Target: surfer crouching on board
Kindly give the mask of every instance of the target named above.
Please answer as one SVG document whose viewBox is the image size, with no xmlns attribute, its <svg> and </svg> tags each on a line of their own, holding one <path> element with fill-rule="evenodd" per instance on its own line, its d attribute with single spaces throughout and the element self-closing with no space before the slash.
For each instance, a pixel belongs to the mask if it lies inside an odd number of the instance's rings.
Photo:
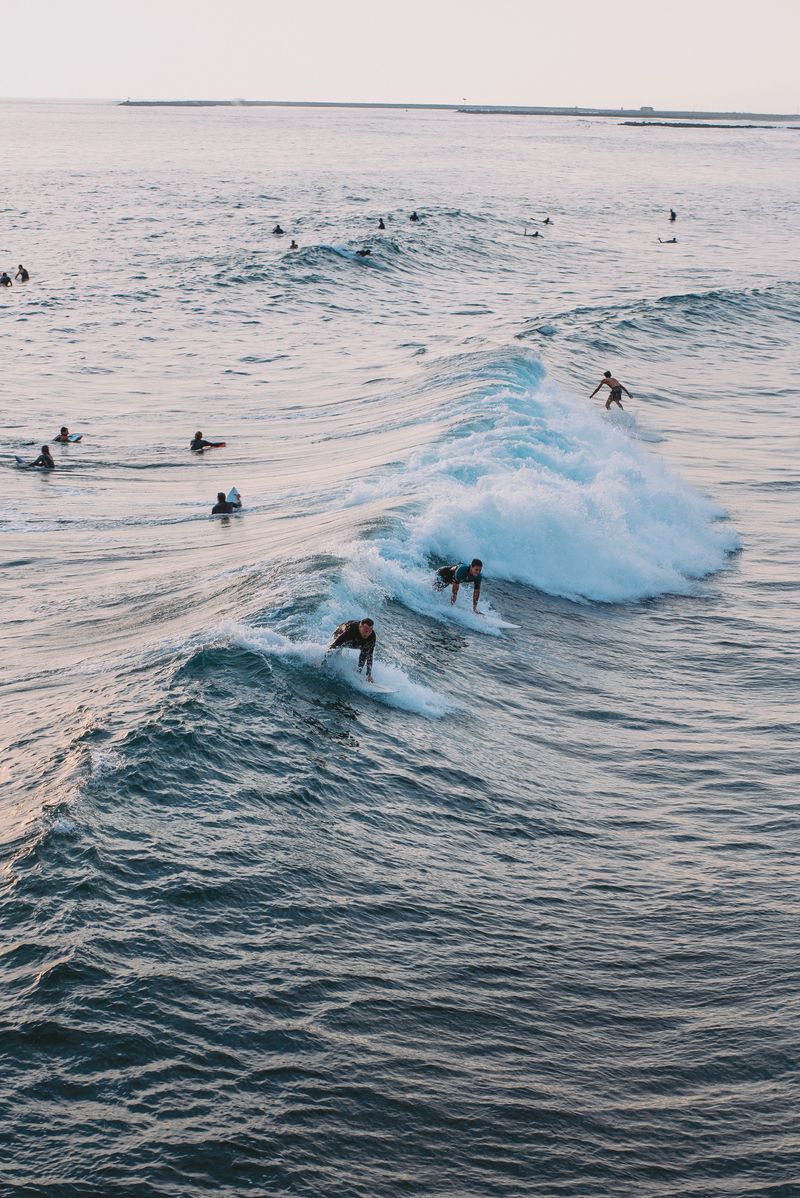
<svg viewBox="0 0 800 1198">
<path fill-rule="evenodd" d="M 345 647 L 359 648 L 358 672 L 360 673 L 366 665 L 366 678 L 369 683 L 373 682 L 372 670 L 373 658 L 376 642 L 376 635 L 374 629 L 374 622 L 371 618 L 365 617 L 359 621 L 355 620 L 342 623 L 335 629 L 332 640 L 325 655 L 325 661 L 333 650 Z"/>
<path fill-rule="evenodd" d="M 593 398 L 604 385 L 609 387 L 610 393 L 605 403 L 606 410 L 609 410 L 611 404 L 615 403 L 622 411 L 621 394 L 624 391 L 629 400 L 633 398 L 631 394 L 616 378 L 612 376 L 610 371 L 606 370 L 603 378 L 589 398 Z"/>
<path fill-rule="evenodd" d="M 450 603 L 455 605 L 457 598 L 460 584 L 472 583 L 473 591 L 472 608 L 476 615 L 482 579 L 482 563 L 481 559 L 474 558 L 469 566 L 465 563 L 442 567 L 437 570 L 433 586 L 438 591 L 444 590 L 448 585 L 452 587 Z"/>
</svg>

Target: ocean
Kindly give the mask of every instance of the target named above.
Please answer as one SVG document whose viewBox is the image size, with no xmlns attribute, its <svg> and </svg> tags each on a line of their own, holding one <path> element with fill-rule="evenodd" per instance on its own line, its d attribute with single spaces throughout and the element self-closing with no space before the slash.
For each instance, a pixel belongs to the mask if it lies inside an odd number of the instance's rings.
<svg viewBox="0 0 800 1198">
<path fill-rule="evenodd" d="M 800 138 L 795 130 L 627 128 L 611 120 L 380 110 L 120 108 L 112 103 L 2 103 L 2 263 L 12 277 L 21 261 L 32 278 L 2 292 L 2 688 L 0 1193 L 18 1198 L 236 1198 L 243 1194 L 316 1198 L 792 1197 L 800 1193 L 800 1022 L 798 734 Z M 346 652 L 322 662 L 334 627 L 365 615 L 376 621 L 375 693 Z M 437 566 L 483 559 L 479 617 L 464 586 L 454 607 L 430 585 Z M 588 397 L 607 369 L 633 393 L 619 413 Z M 243 512 L 212 518 L 215 495 L 237 486 Z M 46 442 L 54 452 L 54 472 L 18 469 Z M 195 429 L 226 447 L 189 453 Z M 83 440 L 53 444 L 62 424 Z"/>
</svg>

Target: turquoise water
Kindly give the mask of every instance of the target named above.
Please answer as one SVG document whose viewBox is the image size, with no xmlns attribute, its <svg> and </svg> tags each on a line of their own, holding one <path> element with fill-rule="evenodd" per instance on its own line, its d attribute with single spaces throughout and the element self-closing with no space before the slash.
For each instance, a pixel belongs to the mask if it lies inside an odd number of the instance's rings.
<svg viewBox="0 0 800 1198">
<path fill-rule="evenodd" d="M 789 130 L 641 130 L 608 122 L 342 110 L 127 110 L 108 105 L 3 104 L 2 267 L 28 266 L 32 281 L 0 296 L 5 369 L 2 393 L 2 892 L 3 1188 L 10 1194 L 400 1196 L 788 1196 L 797 1192 L 798 919 L 797 666 L 800 255 L 796 235 L 800 140 Z M 367 613 L 377 621 L 376 678 L 393 693 L 373 695 L 347 659 L 319 668 L 332 628 Z M 477 555 L 486 562 L 481 619 L 432 592 L 434 567 Z M 586 398 L 608 368 L 634 393 L 622 416 Z M 245 499 L 241 515 L 212 520 L 214 496 L 236 484 Z M 58 466 L 49 476 L 14 468 L 49 441 Z M 196 428 L 227 446 L 195 458 L 187 445 Z M 63 423 L 84 435 L 80 445 L 52 445 Z"/>
</svg>

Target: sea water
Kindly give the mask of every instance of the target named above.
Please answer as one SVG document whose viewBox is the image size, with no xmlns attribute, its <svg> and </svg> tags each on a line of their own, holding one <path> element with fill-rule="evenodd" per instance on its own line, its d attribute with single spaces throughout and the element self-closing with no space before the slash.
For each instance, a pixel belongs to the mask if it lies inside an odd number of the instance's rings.
<svg viewBox="0 0 800 1198">
<path fill-rule="evenodd" d="M 15 1195 L 301 1196 L 788 1196 L 798 1191 L 798 848 L 797 747 L 799 135 L 790 129 L 644 129 L 597 121 L 412 111 L 120 108 L 111 104 L 2 105 L 2 266 L 32 277 L 2 294 L 2 665 L 2 1192 Z M 366 614 L 377 622 L 376 695 L 346 653 L 322 666 L 333 627 Z M 454 608 L 430 586 L 437 565 L 482 557 L 481 616 L 463 587 Z M 607 368 L 633 392 L 622 413 L 587 398 Z M 239 487 L 243 513 L 211 519 L 216 493 Z M 47 441 L 56 455 L 52 474 L 15 469 Z M 196 429 L 227 447 L 192 456 L 187 446 Z M 81 444 L 53 445 L 61 424 L 84 435 Z"/>
</svg>

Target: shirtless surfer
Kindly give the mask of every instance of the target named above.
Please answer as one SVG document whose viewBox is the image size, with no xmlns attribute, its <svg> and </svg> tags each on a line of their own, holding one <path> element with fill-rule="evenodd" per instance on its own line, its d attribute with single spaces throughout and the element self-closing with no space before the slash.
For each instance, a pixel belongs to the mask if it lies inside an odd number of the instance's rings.
<svg viewBox="0 0 800 1198">
<path fill-rule="evenodd" d="M 603 378 L 589 398 L 593 398 L 604 385 L 609 387 L 610 393 L 605 403 L 606 410 L 609 410 L 611 404 L 615 403 L 622 411 L 621 394 L 624 391 L 629 400 L 633 398 L 630 392 L 612 375 L 610 371 L 606 370 Z"/>
</svg>

